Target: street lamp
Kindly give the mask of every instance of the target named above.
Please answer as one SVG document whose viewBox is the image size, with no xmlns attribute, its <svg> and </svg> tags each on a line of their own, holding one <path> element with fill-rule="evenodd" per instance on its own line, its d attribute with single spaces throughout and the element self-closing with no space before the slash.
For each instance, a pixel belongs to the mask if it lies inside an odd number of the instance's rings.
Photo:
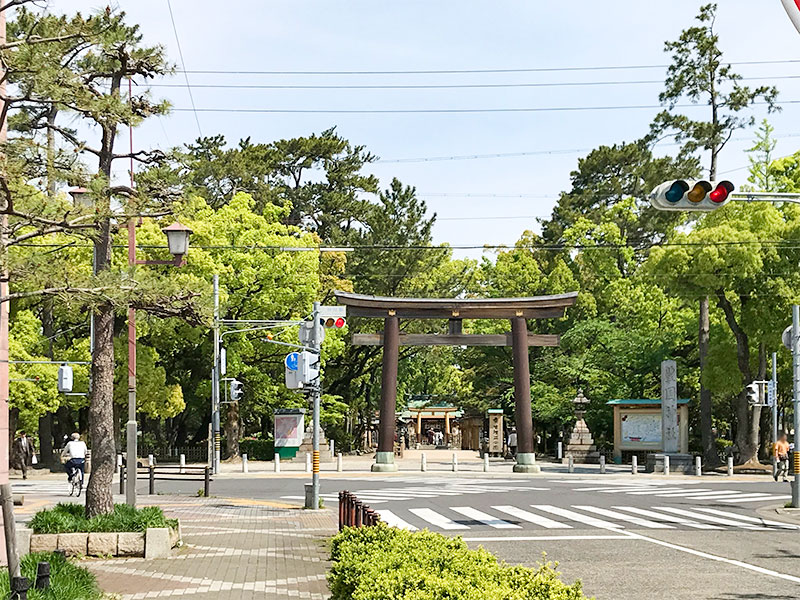
<svg viewBox="0 0 800 600">
<path fill-rule="evenodd" d="M 128 420 L 126 426 L 126 435 L 127 439 L 126 450 L 127 457 L 126 464 L 127 471 L 126 486 L 126 503 L 133 508 L 136 504 L 136 483 L 138 464 L 136 406 L 136 333 L 135 310 L 132 306 L 128 308 Z M 136 260 L 136 240 L 135 233 L 139 218 L 133 216 L 128 223 L 128 250 L 129 266 L 144 265 L 170 265 L 180 267 L 186 264 L 185 256 L 188 252 L 190 235 L 192 231 L 178 221 L 162 229 L 167 238 L 168 248 L 174 258 L 170 261 L 156 260 Z"/>
</svg>

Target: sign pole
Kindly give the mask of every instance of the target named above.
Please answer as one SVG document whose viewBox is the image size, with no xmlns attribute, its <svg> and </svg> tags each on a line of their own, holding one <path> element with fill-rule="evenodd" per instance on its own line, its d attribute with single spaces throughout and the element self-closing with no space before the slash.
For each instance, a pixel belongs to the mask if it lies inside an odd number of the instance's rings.
<svg viewBox="0 0 800 600">
<path fill-rule="evenodd" d="M 312 403 L 313 405 L 312 428 L 312 506 L 305 508 L 319 509 L 320 484 L 319 471 L 319 439 L 320 415 L 321 375 L 311 389 Z M 321 344 L 324 333 L 321 326 L 319 312 L 320 306 L 320 302 L 314 302 L 312 318 L 313 326 L 312 347 L 318 361 L 321 361 Z"/>
<path fill-rule="evenodd" d="M 792 508 L 800 508 L 800 468 L 800 444 L 798 444 L 798 436 L 800 433 L 800 306 L 793 304 L 792 311 L 792 335 L 791 340 L 792 344 L 793 378 L 793 387 L 794 429 L 793 442 L 794 440 L 793 465 L 794 477 L 792 481 Z"/>
<path fill-rule="evenodd" d="M 771 388 L 769 396 L 769 401 L 771 405 L 772 419 L 772 430 L 773 450 L 778 440 L 778 423 L 777 390 L 777 352 L 772 352 L 772 377 Z M 773 451 L 773 476 L 775 476 L 777 472 L 777 457 Z"/>
</svg>

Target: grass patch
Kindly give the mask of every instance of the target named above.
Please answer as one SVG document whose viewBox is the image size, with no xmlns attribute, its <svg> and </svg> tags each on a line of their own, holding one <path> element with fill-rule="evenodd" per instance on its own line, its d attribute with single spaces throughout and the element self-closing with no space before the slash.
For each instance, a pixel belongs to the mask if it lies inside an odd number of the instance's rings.
<svg viewBox="0 0 800 600">
<path fill-rule="evenodd" d="M 21 560 L 21 574 L 29 579 L 32 587 L 35 582 L 37 562 L 50 562 L 51 572 L 51 587 L 47 590 L 37 590 L 31 587 L 27 594 L 28 600 L 101 600 L 103 595 L 96 582 L 94 575 L 88 571 L 70 562 L 60 555 L 47 553 L 28 554 Z M 0 573 L 0 597 L 8 599 L 10 592 L 8 571 L 4 568 Z"/>
<path fill-rule="evenodd" d="M 32 519 L 29 526 L 37 534 L 73 533 L 78 532 L 143 532 L 148 528 L 177 528 L 178 520 L 166 518 L 161 508 L 153 506 L 136 509 L 123 504 L 115 505 L 113 513 L 96 516 L 88 520 L 84 514 L 84 508 L 81 504 L 61 503 L 54 507 L 37 513 Z"/>
<path fill-rule="evenodd" d="M 561 581 L 553 563 L 540 564 L 537 569 L 506 565 L 484 549 L 470 550 L 461 538 L 449 538 L 426 530 L 414 532 L 390 528 L 382 524 L 375 527 L 347 528 L 332 539 L 331 555 L 334 562 L 328 577 L 333 600 L 586 600 L 579 582 L 569 585 Z"/>
</svg>

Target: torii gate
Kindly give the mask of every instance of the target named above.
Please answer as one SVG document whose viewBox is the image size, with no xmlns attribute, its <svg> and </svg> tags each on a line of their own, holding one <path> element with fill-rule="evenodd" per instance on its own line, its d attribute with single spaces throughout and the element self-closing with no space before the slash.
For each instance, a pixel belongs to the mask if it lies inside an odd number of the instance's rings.
<svg viewBox="0 0 800 600">
<path fill-rule="evenodd" d="M 353 334 L 353 345 L 383 345 L 379 439 L 376 461 L 371 471 L 383 472 L 396 471 L 398 466 L 394 463 L 394 447 L 399 346 L 444 345 L 477 346 L 512 346 L 513 352 L 517 454 L 514 472 L 533 473 L 541 470 L 535 463 L 530 390 L 528 346 L 559 346 L 559 336 L 528 333 L 526 319 L 563 318 L 567 308 L 575 305 L 578 293 L 521 298 L 447 299 L 399 298 L 372 296 L 335 291 L 335 296 L 340 304 L 346 305 L 348 317 L 384 318 L 384 334 Z M 512 332 L 498 335 L 471 335 L 462 333 L 462 319 L 510 319 Z M 411 319 L 449 319 L 449 334 L 399 334 L 399 322 L 400 318 Z"/>
</svg>

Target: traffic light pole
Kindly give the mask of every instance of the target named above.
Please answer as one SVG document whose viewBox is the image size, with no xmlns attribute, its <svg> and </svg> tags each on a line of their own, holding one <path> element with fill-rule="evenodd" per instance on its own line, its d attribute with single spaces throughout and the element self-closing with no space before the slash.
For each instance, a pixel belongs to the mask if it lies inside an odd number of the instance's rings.
<svg viewBox="0 0 800 600">
<path fill-rule="evenodd" d="M 800 464 L 800 444 L 798 444 L 798 439 L 800 435 L 800 306 L 793 304 L 792 311 L 792 356 L 793 390 L 794 451 L 792 455 L 794 477 L 792 481 L 792 508 L 800 508 L 800 475 L 798 467 Z"/>
<path fill-rule="evenodd" d="M 311 506 L 306 506 L 306 508 L 313 509 L 319 509 L 320 484 L 319 465 L 320 467 L 319 450 L 320 414 L 321 376 L 317 380 L 316 384 L 311 389 L 311 398 L 313 406 L 312 425 L 312 491 Z M 320 302 L 314 302 L 313 307 L 312 322 L 314 323 L 313 334 L 311 341 L 312 351 L 317 354 L 317 359 L 321 361 L 321 345 L 323 334 L 319 312 L 320 306 Z"/>
<path fill-rule="evenodd" d="M 219 304 L 219 277 L 214 273 L 213 280 L 214 326 L 213 353 L 211 414 L 212 434 L 213 444 L 209 458 L 212 473 L 217 474 L 219 469 L 220 451 L 220 341 Z"/>
</svg>

